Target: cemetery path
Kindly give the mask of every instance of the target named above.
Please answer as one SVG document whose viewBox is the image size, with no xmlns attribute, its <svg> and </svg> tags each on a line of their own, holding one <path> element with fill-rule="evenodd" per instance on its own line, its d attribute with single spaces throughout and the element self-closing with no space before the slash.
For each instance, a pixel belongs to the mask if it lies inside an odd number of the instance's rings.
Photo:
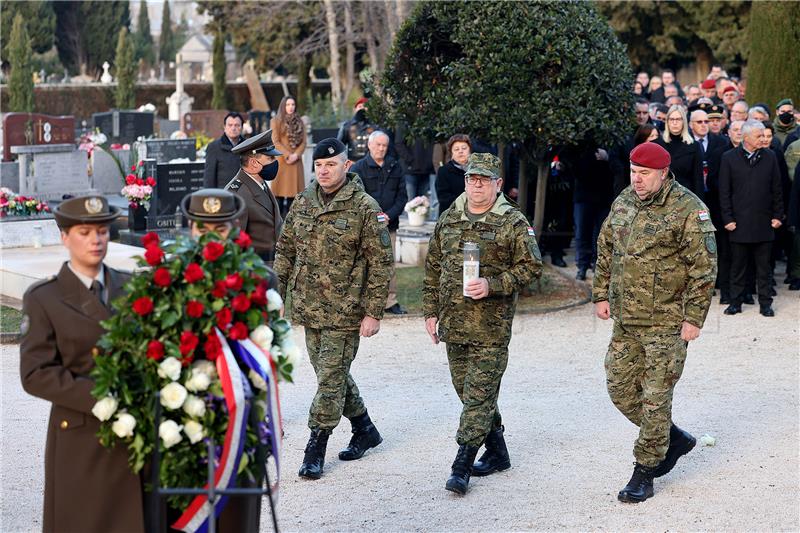
<svg viewBox="0 0 800 533">
<path fill-rule="evenodd" d="M 615 495 L 630 477 L 635 429 L 610 403 L 605 390 L 603 362 L 612 324 L 593 319 L 591 304 L 556 313 L 517 317 L 500 401 L 513 468 L 486 478 L 473 478 L 468 495 L 459 498 L 443 489 L 456 448 L 454 439 L 460 408 L 450 382 L 444 347 L 431 345 L 420 318 L 385 321 L 378 336 L 363 341 L 352 371 L 385 442 L 358 462 L 340 462 L 336 454 L 349 440 L 349 423 L 343 422 L 330 439 L 324 477 L 316 482 L 296 477 L 308 433 L 305 417 L 316 386 L 312 370 L 306 359 L 296 371 L 296 382 L 281 389 L 285 434 L 279 513 L 283 531 L 425 531 L 596 530 L 800 530 L 800 484 L 798 452 L 800 437 L 798 342 L 800 298 L 782 285 L 775 303 L 776 318 L 761 318 L 756 307 L 746 306 L 743 314 L 727 318 L 715 300 L 701 338 L 690 345 L 685 372 L 675 392 L 674 420 L 698 437 L 707 433 L 717 438 L 715 447 L 699 445 L 668 475 L 655 481 L 656 496 L 640 505 L 620 504 Z M 5 532 L 39 531 L 47 403 L 25 395 L 18 382 L 18 345 L 2 346 L 2 459 L 2 511 L 0 529 Z M 268 531 L 271 524 L 265 504 L 261 531 Z"/>
</svg>

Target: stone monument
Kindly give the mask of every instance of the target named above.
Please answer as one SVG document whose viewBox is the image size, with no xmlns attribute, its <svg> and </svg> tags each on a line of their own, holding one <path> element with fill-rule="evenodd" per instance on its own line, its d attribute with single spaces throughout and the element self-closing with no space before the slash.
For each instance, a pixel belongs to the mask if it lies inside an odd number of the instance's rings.
<svg viewBox="0 0 800 533">
<path fill-rule="evenodd" d="M 104 84 L 110 84 L 113 82 L 113 78 L 109 72 L 110 65 L 106 60 L 102 66 L 103 70 L 103 74 L 101 76 L 100 81 Z"/>
<path fill-rule="evenodd" d="M 176 90 L 171 96 L 167 97 L 166 102 L 169 110 L 168 115 L 169 120 L 179 121 L 183 115 L 191 110 L 194 99 L 184 92 L 184 85 L 183 78 L 186 65 L 182 62 L 182 56 L 179 52 L 176 56 L 176 65 L 175 69 L 176 75 Z"/>
</svg>

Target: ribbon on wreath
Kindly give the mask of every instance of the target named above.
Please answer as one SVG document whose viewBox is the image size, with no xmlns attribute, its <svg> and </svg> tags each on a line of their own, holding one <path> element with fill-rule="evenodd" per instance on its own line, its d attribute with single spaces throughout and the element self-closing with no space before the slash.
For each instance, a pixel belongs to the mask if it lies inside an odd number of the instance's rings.
<svg viewBox="0 0 800 533">
<path fill-rule="evenodd" d="M 248 407 L 245 397 L 245 378 L 224 336 L 216 327 L 215 332 L 221 344 L 223 355 L 216 359 L 216 367 L 223 391 L 229 419 L 219 463 L 215 476 L 215 488 L 219 490 L 234 487 L 246 438 Z M 204 533 L 208 530 L 209 509 L 207 495 L 198 495 L 192 501 L 172 527 L 190 533 Z M 213 518 L 219 516 L 227 502 L 227 496 L 222 496 L 215 502 Z M 216 458 L 209 457 L 210 462 Z"/>
</svg>

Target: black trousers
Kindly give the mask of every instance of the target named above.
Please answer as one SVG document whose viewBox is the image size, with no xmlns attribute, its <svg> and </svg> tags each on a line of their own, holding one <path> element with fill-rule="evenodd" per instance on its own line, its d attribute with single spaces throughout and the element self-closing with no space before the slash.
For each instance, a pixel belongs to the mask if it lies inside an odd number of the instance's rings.
<svg viewBox="0 0 800 533">
<path fill-rule="evenodd" d="M 738 304 L 742 304 L 742 298 L 745 292 L 748 260 L 752 258 L 755 266 L 756 288 L 757 287 L 759 306 L 771 306 L 772 300 L 771 294 L 773 273 L 770 262 L 773 242 L 769 241 L 756 243 L 741 243 L 731 242 L 731 280 L 730 284 L 732 301 Z"/>
<path fill-rule="evenodd" d="M 730 284 L 731 272 L 731 248 L 729 240 L 729 232 L 723 229 L 715 232 L 717 247 L 718 266 L 717 281 L 717 285 L 723 298 L 730 298 L 731 294 Z"/>
</svg>

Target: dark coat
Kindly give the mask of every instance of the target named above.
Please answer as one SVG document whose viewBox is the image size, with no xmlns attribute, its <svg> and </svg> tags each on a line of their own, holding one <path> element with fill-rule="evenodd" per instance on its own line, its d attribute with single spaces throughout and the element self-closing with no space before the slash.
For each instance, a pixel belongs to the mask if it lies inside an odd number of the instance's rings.
<svg viewBox="0 0 800 533">
<path fill-rule="evenodd" d="M 800 231 L 800 164 L 795 169 L 793 182 L 789 204 L 789 211 L 787 223 L 788 227 L 794 227 L 796 231 Z"/>
<path fill-rule="evenodd" d="M 274 258 L 274 253 L 282 223 L 282 219 L 277 202 L 268 186 L 265 190 L 246 173 L 240 169 L 233 179 L 224 187 L 240 196 L 245 201 L 246 209 L 240 220 L 240 226 L 251 236 L 253 249 L 266 260 L 270 261 Z"/>
<path fill-rule="evenodd" d="M 730 142 L 726 137 L 719 135 L 708 133 L 708 146 L 703 153 L 704 160 L 707 165 L 708 172 L 705 180 L 706 184 L 705 203 L 709 208 L 711 219 L 718 231 L 722 228 L 722 223 L 719 201 L 719 173 L 722 155 L 730 149 Z M 702 152 L 702 144 L 698 143 Z"/>
<path fill-rule="evenodd" d="M 240 166 L 240 156 L 231 152 L 233 145 L 227 136 L 224 133 L 220 138 L 213 141 L 207 146 L 204 173 L 204 188 L 222 188 L 238 173 Z M 238 142 L 244 141 L 244 137 L 240 137 Z"/>
<path fill-rule="evenodd" d="M 438 169 L 435 183 L 435 187 L 439 205 L 439 214 L 443 213 L 465 190 L 465 171 L 456 166 L 453 160 L 450 161 Z"/>
<path fill-rule="evenodd" d="M 596 154 L 598 147 L 593 144 L 588 144 L 578 149 L 574 149 L 571 154 L 565 154 L 561 156 L 571 169 L 574 178 L 573 203 L 589 203 L 601 205 L 606 208 L 610 207 L 614 197 L 613 192 L 613 183 L 614 179 L 609 160 L 598 160 Z"/>
<path fill-rule="evenodd" d="M 671 142 L 664 142 L 662 136 L 653 141 L 665 148 L 670 154 L 671 158 L 670 171 L 674 174 L 676 181 L 694 193 L 702 200 L 704 196 L 703 171 L 703 158 L 702 149 L 698 143 L 687 144 L 680 138 L 673 137 Z"/>
<path fill-rule="evenodd" d="M 754 156 L 757 160 L 751 165 L 741 144 L 739 148 L 726 152 L 722 157 L 720 173 L 720 202 L 723 225 L 736 221 L 737 228 L 728 234 L 731 242 L 742 243 L 768 242 L 774 240 L 774 231 L 771 226 L 771 219 L 783 219 L 783 206 L 780 173 L 775 155 L 770 149 L 759 149 Z"/>
<path fill-rule="evenodd" d="M 23 297 L 23 311 L 29 321 L 29 327 L 22 337 L 20 347 L 20 375 L 23 388 L 28 393 L 52 403 L 48 426 L 45 454 L 45 477 L 43 523 L 43 532 L 116 532 L 127 533 L 144 531 L 145 523 L 141 479 L 129 470 L 127 448 L 119 445 L 110 450 L 100 445 L 96 436 L 101 422 L 90 412 L 96 401 L 90 394 L 94 384 L 89 374 L 94 365 L 92 350 L 103 332 L 100 321 L 110 318 L 111 312 L 86 288 L 65 263 L 56 277 L 32 286 Z M 105 266 L 109 302 L 122 294 L 122 285 L 127 279 L 125 275 Z"/>
<path fill-rule="evenodd" d="M 408 143 L 405 138 L 406 130 L 405 126 L 401 125 L 397 129 L 395 145 L 399 160 L 403 166 L 405 174 L 420 175 L 429 175 L 434 173 L 433 162 L 433 145 L 423 140 L 415 140 L 411 143 Z"/>
<path fill-rule="evenodd" d="M 389 218 L 388 230 L 395 231 L 399 225 L 399 218 L 403 211 L 407 200 L 405 185 L 402 168 L 398 161 L 393 158 L 387 156 L 382 167 L 373 160 L 372 155 L 368 154 L 352 166 L 350 171 L 359 175 L 368 194 L 377 201 L 381 209 Z"/>
</svg>

